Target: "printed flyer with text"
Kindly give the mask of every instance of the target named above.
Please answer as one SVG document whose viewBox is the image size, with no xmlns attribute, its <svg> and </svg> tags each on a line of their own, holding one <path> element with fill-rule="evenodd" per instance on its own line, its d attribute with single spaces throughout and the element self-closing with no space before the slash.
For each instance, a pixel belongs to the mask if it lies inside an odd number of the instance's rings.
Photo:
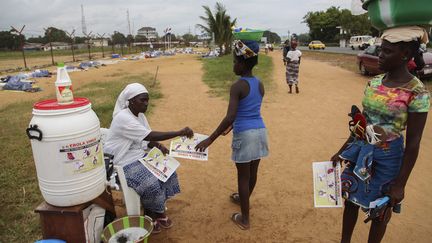
<svg viewBox="0 0 432 243">
<path fill-rule="evenodd" d="M 196 133 L 195 133 L 193 138 L 190 139 L 184 136 L 179 137 L 171 141 L 170 148 L 170 156 L 174 157 L 190 159 L 196 160 L 207 161 L 208 159 L 208 148 L 204 151 L 203 152 L 195 151 L 195 146 L 200 142 L 207 138 L 208 136 Z"/>
<path fill-rule="evenodd" d="M 313 165 L 314 195 L 314 207 L 342 207 L 341 184 L 340 174 L 341 168 L 340 163 L 334 168 L 331 161 L 326 161 L 324 162 L 313 162 L 312 167 Z"/>
<path fill-rule="evenodd" d="M 153 175 L 163 182 L 166 182 L 169 178 L 175 171 L 178 167 L 180 165 L 178 161 L 173 158 L 169 156 L 165 156 L 160 150 L 155 147 L 151 149 L 145 157 L 139 160 Z"/>
</svg>

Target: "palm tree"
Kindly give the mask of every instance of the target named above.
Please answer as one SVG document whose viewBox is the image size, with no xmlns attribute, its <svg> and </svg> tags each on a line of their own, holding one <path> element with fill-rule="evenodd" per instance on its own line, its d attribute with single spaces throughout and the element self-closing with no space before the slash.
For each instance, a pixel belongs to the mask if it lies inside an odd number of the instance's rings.
<svg viewBox="0 0 432 243">
<path fill-rule="evenodd" d="M 206 24 L 197 24 L 197 27 L 201 28 L 205 32 L 214 38 L 215 43 L 220 49 L 220 55 L 226 54 L 231 51 L 231 45 L 233 38 L 231 30 L 232 26 L 234 26 L 236 22 L 235 18 L 232 22 L 230 16 L 226 14 L 226 8 L 222 4 L 218 2 L 215 7 L 215 14 L 212 13 L 211 9 L 207 6 L 203 6 L 206 16 L 199 16 Z M 222 47 L 225 46 L 225 53 L 222 52 Z"/>
</svg>

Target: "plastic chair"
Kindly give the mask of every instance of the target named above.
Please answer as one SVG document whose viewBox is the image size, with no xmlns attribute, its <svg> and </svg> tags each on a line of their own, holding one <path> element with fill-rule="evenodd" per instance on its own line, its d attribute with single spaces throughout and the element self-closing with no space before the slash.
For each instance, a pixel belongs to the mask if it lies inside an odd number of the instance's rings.
<svg viewBox="0 0 432 243">
<path fill-rule="evenodd" d="M 137 194 L 135 190 L 127 186 L 126 178 L 124 172 L 123 168 L 124 167 L 115 165 L 114 169 L 118 176 L 120 184 L 121 189 L 123 193 L 123 199 L 125 203 L 127 214 L 129 216 L 138 216 L 140 215 L 141 205 L 140 198 L 138 194 Z"/>
<path fill-rule="evenodd" d="M 112 189 L 119 190 L 121 189 L 123 196 L 123 200 L 125 204 L 128 217 L 129 216 L 135 216 L 140 215 L 141 209 L 141 204 L 139 195 L 137 194 L 135 190 L 127 186 L 126 178 L 124 172 L 123 167 L 118 165 L 113 165 L 114 171 L 107 179 L 110 181 L 108 183 Z M 102 144 L 103 146 L 105 141 L 110 130 L 106 128 L 100 128 L 101 138 Z M 109 154 L 104 154 L 107 159 L 111 160 L 110 162 L 112 163 L 113 156 L 107 155 Z M 120 188 L 116 183 L 115 179 L 117 175 L 120 184 Z"/>
</svg>

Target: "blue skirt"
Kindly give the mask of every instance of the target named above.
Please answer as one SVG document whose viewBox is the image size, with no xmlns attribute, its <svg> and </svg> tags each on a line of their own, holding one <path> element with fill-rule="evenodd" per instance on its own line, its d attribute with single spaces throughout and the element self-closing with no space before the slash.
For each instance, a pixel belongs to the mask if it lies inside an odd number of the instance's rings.
<svg viewBox="0 0 432 243">
<path fill-rule="evenodd" d="M 139 161 L 136 161 L 123 167 L 128 186 L 134 189 L 139 195 L 144 208 L 153 211 L 151 212 L 162 213 L 165 211 L 165 204 L 166 200 L 181 192 L 176 172 L 173 173 L 169 179 L 165 182 L 163 182 L 158 179 Z"/>
<path fill-rule="evenodd" d="M 267 132 L 266 128 L 261 128 L 259 129 L 252 129 L 236 133 L 233 133 L 232 148 L 232 160 L 238 163 L 247 163 L 259 159 L 268 155 L 268 149 Z"/>
<path fill-rule="evenodd" d="M 386 144 L 388 145 L 384 148 L 367 144 L 361 141 L 354 141 L 341 153 L 340 157 L 350 162 L 341 175 L 343 197 L 351 202 L 360 206 L 365 209 L 369 209 L 369 203 L 384 196 L 388 189 L 390 184 L 398 175 L 402 164 L 404 149 L 404 140 L 402 136 Z"/>
</svg>

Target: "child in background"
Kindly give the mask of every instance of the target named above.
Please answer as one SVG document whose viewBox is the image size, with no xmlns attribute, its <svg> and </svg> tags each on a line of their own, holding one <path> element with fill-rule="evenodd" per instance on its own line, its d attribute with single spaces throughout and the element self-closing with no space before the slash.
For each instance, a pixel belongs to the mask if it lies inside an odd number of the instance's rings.
<svg viewBox="0 0 432 243">
<path fill-rule="evenodd" d="M 286 80 L 289 86 L 289 93 L 292 93 L 292 85 L 294 84 L 296 89 L 296 93 L 299 93 L 298 82 L 298 78 L 300 62 L 302 53 L 301 52 L 301 51 L 296 49 L 297 45 L 297 40 L 293 39 L 291 42 L 291 48 L 288 52 L 286 56 Z"/>
<path fill-rule="evenodd" d="M 262 101 L 264 94 L 264 87 L 260 80 L 252 75 L 252 69 L 257 64 L 259 47 L 258 43 L 253 41 L 236 41 L 234 47 L 234 65 L 233 69 L 234 73 L 241 77 L 231 86 L 230 93 L 230 99 L 227 114 L 218 127 L 207 139 L 202 141 L 196 146 L 196 150 L 203 151 L 209 146 L 222 134 L 226 134 L 230 127 L 233 126 L 232 159 L 235 163 L 237 168 L 238 182 L 238 193 L 233 193 L 230 197 L 233 203 L 240 205 L 241 209 L 241 213 L 235 213 L 230 217 L 234 223 L 243 230 L 249 229 L 250 225 L 249 220 L 249 198 L 255 186 L 257 179 L 257 172 L 259 164 L 261 158 L 268 155 L 267 132 L 260 112 Z"/>
</svg>

